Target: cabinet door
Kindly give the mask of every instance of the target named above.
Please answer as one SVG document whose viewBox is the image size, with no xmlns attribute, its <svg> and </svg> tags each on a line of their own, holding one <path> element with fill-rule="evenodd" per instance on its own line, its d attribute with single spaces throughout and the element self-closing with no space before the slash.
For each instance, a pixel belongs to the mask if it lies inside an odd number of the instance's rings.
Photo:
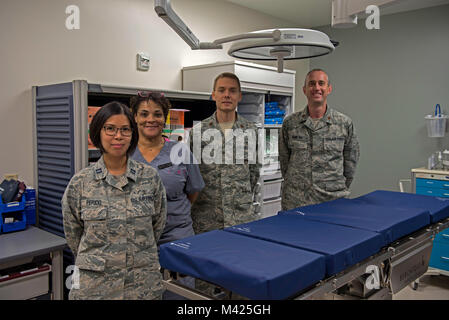
<svg viewBox="0 0 449 320">
<path fill-rule="evenodd" d="M 43 86 L 34 88 L 35 98 L 36 156 L 38 191 L 37 189 L 38 201 L 39 225 L 43 229 L 58 235 L 64 237 L 64 233 L 61 212 L 61 200 L 66 187 L 71 178 L 75 172 L 74 163 L 74 136 L 73 113 L 73 94 L 72 83 Z"/>
<path fill-rule="evenodd" d="M 264 94 L 260 93 L 242 91 L 242 99 L 239 103 L 237 109 L 237 113 L 249 121 L 254 123 L 258 127 L 262 127 L 264 119 L 263 117 L 264 103 Z"/>
<path fill-rule="evenodd" d="M 445 243 L 436 241 L 434 241 L 431 257 L 429 264 L 429 266 L 435 268 L 449 271 L 449 243 Z"/>
</svg>

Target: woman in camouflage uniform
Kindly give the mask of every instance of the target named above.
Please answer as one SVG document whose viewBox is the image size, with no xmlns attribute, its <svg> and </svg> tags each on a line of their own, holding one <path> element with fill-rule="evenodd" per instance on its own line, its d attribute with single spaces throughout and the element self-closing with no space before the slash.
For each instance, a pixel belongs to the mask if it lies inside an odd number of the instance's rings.
<svg viewBox="0 0 449 320">
<path fill-rule="evenodd" d="M 75 265 L 80 279 L 76 277 L 69 295 L 69 299 L 160 299 L 163 289 L 156 245 L 164 228 L 166 217 L 166 198 L 165 191 L 157 171 L 148 166 L 133 160 L 128 156 L 135 150 L 138 140 L 138 131 L 128 107 L 118 102 L 111 102 L 102 107 L 95 115 L 90 126 L 90 137 L 94 145 L 101 150 L 102 156 L 97 162 L 74 175 L 66 189 L 62 201 L 64 228 L 67 242 L 75 257 Z"/>
</svg>

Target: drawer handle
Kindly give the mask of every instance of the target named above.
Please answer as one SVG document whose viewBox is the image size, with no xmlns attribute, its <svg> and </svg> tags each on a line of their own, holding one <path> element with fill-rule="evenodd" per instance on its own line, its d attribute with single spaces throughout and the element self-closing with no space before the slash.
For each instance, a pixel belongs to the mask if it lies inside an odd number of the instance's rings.
<svg viewBox="0 0 449 320">
<path fill-rule="evenodd" d="M 449 238 L 449 235 L 445 234 L 442 234 L 442 238 L 443 237 Z"/>
<path fill-rule="evenodd" d="M 445 184 L 442 186 L 446 187 L 449 187 L 449 184 Z"/>
<path fill-rule="evenodd" d="M 447 257 L 442 256 L 441 258 L 445 260 L 449 260 L 449 258 Z"/>
<path fill-rule="evenodd" d="M 427 181 L 426 183 L 429 184 L 434 184 L 434 182 Z"/>
<path fill-rule="evenodd" d="M 447 193 L 445 193 L 442 195 L 449 196 L 449 194 Z"/>
</svg>

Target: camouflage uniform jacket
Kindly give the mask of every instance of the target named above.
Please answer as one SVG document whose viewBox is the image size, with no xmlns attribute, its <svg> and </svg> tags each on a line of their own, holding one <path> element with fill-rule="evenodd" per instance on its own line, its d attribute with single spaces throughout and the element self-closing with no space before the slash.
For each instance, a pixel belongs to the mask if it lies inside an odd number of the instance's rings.
<svg viewBox="0 0 449 320">
<path fill-rule="evenodd" d="M 235 146 L 246 130 L 253 132 L 257 142 L 257 129 L 255 125 L 237 114 L 232 129 L 234 133 L 242 130 L 238 138 L 232 136 L 226 137 L 222 131 L 214 113 L 211 117 L 205 119 L 191 130 L 189 139 L 190 147 L 197 160 L 201 159 L 199 166 L 201 174 L 205 183 L 205 187 L 200 193 L 191 210 L 194 230 L 196 234 L 247 222 L 258 219 L 258 215 L 254 212 L 253 199 L 256 186 L 259 179 L 261 166 L 257 160 L 257 143 L 253 146 L 248 147 L 248 139 L 244 139 L 244 149 Z M 210 148 L 214 141 L 218 144 L 221 151 L 221 164 L 211 163 L 205 163 L 205 154 L 212 154 L 206 148 Z M 205 138 L 205 134 L 212 131 L 219 132 L 221 139 Z M 255 147 L 255 154 L 250 152 L 255 157 L 255 161 L 248 161 L 248 151 Z M 226 160 L 226 150 L 232 150 L 232 162 L 229 161 L 231 157 L 229 152 Z M 225 148 L 225 143 L 229 146 L 232 142 L 233 148 Z M 200 132 L 202 138 L 194 136 Z M 236 149 L 245 150 L 236 153 Z M 210 129 L 216 130 L 206 131 Z"/>
<path fill-rule="evenodd" d="M 75 264 L 79 271 L 79 288 L 75 282 L 70 292 L 69 299 L 160 299 L 163 289 L 156 243 L 160 237 L 164 227 L 166 218 L 166 194 L 160 178 L 155 169 L 128 158 L 126 173 L 118 178 L 109 174 L 102 157 L 98 162 L 82 170 L 73 176 L 66 189 L 62 201 L 64 229 L 67 241 L 75 257 Z"/>
<path fill-rule="evenodd" d="M 304 110 L 292 114 L 285 118 L 281 129 L 279 145 L 279 154 L 281 170 L 284 180 L 282 184 L 282 209 L 287 210 L 302 206 L 328 201 L 350 195 L 349 187 L 353 179 L 360 152 L 359 145 L 351 119 L 345 115 L 327 106 L 326 114 L 315 124 L 309 116 L 307 105 Z"/>
</svg>

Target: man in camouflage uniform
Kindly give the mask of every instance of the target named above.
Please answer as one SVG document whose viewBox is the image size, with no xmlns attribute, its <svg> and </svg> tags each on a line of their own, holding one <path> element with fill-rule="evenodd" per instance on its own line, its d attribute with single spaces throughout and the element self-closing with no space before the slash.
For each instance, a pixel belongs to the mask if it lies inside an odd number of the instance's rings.
<svg viewBox="0 0 449 320">
<path fill-rule="evenodd" d="M 242 97 L 240 82 L 237 76 L 231 73 L 222 73 L 215 79 L 212 95 L 217 107 L 216 112 L 192 128 L 189 138 L 190 147 L 196 159 L 201 159 L 199 166 L 201 174 L 205 183 L 205 187 L 200 193 L 191 210 L 191 214 L 194 230 L 196 234 L 257 220 L 259 216 L 254 212 L 253 200 L 260 174 L 261 166 L 257 160 L 257 129 L 255 125 L 236 113 L 236 108 Z M 223 293 L 221 289 L 196 278 L 196 288 L 206 294 L 217 298 L 238 299 L 243 297 L 227 292 Z M 252 135 L 252 139 L 244 139 L 244 134 Z"/>
<path fill-rule="evenodd" d="M 197 159 L 202 159 L 199 167 L 206 186 L 200 193 L 198 198 L 192 207 L 191 213 L 194 229 L 196 234 L 252 221 L 257 219 L 258 215 L 254 212 L 253 199 L 257 183 L 259 179 L 261 166 L 257 160 L 257 131 L 256 126 L 236 113 L 237 104 L 242 100 L 242 94 L 239 80 L 233 73 L 223 73 L 215 79 L 212 97 L 216 104 L 217 108 L 215 113 L 198 124 L 191 131 L 189 139 L 191 149 Z M 206 159 L 210 152 L 203 152 L 215 144 L 217 148 L 211 154 L 218 163 L 211 163 L 211 159 Z M 243 139 L 244 132 L 252 135 L 254 145 L 248 145 L 248 139 Z M 209 135 L 215 137 L 208 140 Z M 239 153 L 242 146 L 244 151 Z M 218 154 L 214 153 L 218 150 Z"/>
<path fill-rule="evenodd" d="M 80 171 L 71 180 L 64 194 L 62 201 L 65 234 L 67 242 L 75 257 L 75 264 L 79 271 L 79 283 L 74 283 L 69 295 L 69 299 L 160 299 L 163 289 L 156 243 L 162 234 L 166 217 L 166 200 L 165 191 L 160 178 L 155 169 L 130 159 L 127 160 L 127 172 L 118 178 L 108 173 L 102 156 L 97 163 Z"/>
<path fill-rule="evenodd" d="M 347 116 L 329 107 L 327 103 L 327 96 L 333 91 L 327 75 L 322 69 L 314 69 L 307 74 L 303 89 L 308 101 L 307 105 L 302 111 L 294 113 L 285 118 L 281 129 L 279 145 L 279 154 L 281 170 L 284 180 L 282 184 L 282 209 L 287 210 L 302 206 L 325 202 L 350 195 L 349 189 L 355 173 L 356 166 L 360 153 L 359 146 L 352 120 Z"/>
</svg>

